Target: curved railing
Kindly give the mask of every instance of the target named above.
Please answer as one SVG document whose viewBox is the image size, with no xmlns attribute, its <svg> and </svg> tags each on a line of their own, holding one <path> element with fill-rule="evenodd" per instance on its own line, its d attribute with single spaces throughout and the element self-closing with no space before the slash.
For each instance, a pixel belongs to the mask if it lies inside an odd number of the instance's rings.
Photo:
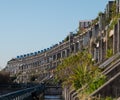
<svg viewBox="0 0 120 100">
<path fill-rule="evenodd" d="M 46 87 L 42 84 L 38 85 L 37 86 L 25 89 L 13 92 L 3 95 L 0 96 L 0 100 L 28 100 L 32 100 L 32 96 L 37 95 L 43 92 L 44 91 L 44 87 Z M 30 99 L 28 99 L 28 98 L 29 98 Z"/>
</svg>

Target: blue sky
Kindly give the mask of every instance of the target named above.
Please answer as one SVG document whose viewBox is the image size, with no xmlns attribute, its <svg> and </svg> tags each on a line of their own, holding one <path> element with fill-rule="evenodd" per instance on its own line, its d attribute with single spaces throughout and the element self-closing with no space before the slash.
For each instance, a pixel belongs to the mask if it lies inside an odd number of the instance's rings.
<svg viewBox="0 0 120 100">
<path fill-rule="evenodd" d="M 93 19 L 97 16 L 100 11 L 104 11 L 106 5 L 108 1 L 109 0 L 0 0 L 0 67 L 4 68 L 7 62 L 7 61 L 19 55 L 33 52 L 47 48 L 57 43 L 62 40 L 67 36 L 69 32 L 74 31 L 78 26 L 80 20 L 89 20 Z"/>
</svg>

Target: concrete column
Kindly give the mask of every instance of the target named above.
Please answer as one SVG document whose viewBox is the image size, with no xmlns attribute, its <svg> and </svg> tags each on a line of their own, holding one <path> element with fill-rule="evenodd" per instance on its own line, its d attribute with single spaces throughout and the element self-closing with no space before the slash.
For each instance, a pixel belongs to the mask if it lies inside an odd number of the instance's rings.
<svg viewBox="0 0 120 100">
<path fill-rule="evenodd" d="M 106 52 L 107 54 L 108 44 L 108 34 L 110 33 L 106 32 Z"/>
<path fill-rule="evenodd" d="M 118 34 L 118 29 L 116 24 L 114 28 L 113 43 L 113 52 L 114 54 L 118 52 L 118 46 L 117 48 L 118 44 L 118 38 L 117 40 Z"/>
<path fill-rule="evenodd" d="M 70 53 L 72 53 L 72 44 L 70 44 L 69 51 L 70 49 Z"/>
<path fill-rule="evenodd" d="M 67 57 L 67 50 L 65 50 L 65 57 Z"/>
<path fill-rule="evenodd" d="M 94 59 L 96 60 L 97 59 L 96 56 L 96 48 L 94 48 Z"/>
<path fill-rule="evenodd" d="M 79 50 L 79 42 L 77 42 L 76 45 L 76 52 L 80 51 Z"/>
<path fill-rule="evenodd" d="M 96 53 L 96 60 L 98 64 L 99 58 L 99 49 L 97 48 L 95 49 Z"/>
<path fill-rule="evenodd" d="M 102 52 L 102 56 L 101 60 L 104 60 L 106 56 L 106 40 L 102 39 L 101 41 L 102 45 L 101 48 Z"/>
<path fill-rule="evenodd" d="M 70 48 L 68 49 L 66 49 L 66 56 L 67 58 L 70 54 Z"/>
<path fill-rule="evenodd" d="M 98 64 L 100 61 L 100 52 L 98 47 L 97 49 L 97 54 Z"/>
<path fill-rule="evenodd" d="M 63 53 L 64 53 L 64 57 L 66 57 L 66 50 L 64 50 Z"/>
<path fill-rule="evenodd" d="M 84 49 L 83 48 L 83 40 L 81 40 L 80 43 L 80 48 L 81 46 L 80 50 Z"/>
<path fill-rule="evenodd" d="M 119 28 L 117 23 L 116 28 L 116 51 L 117 49 L 116 53 L 117 53 L 119 49 L 117 48 L 119 48 L 118 43 L 119 39 L 118 41 L 119 34 L 118 36 L 118 28 Z"/>
<path fill-rule="evenodd" d="M 74 43 L 74 53 L 76 53 L 76 43 Z"/>
<path fill-rule="evenodd" d="M 101 39 L 99 43 L 99 47 L 100 45 L 99 50 L 99 56 L 100 54 L 99 58 L 100 56 L 100 61 L 102 61 L 103 57 L 103 49 L 102 38 Z"/>
<path fill-rule="evenodd" d="M 115 29 L 114 27 L 114 31 L 113 40 L 113 54 L 115 54 Z"/>
<path fill-rule="evenodd" d="M 119 46 L 118 51 L 119 53 L 120 51 L 120 19 L 118 22 L 118 48 Z"/>
<path fill-rule="evenodd" d="M 63 58 L 63 51 L 59 52 L 61 53 L 61 58 Z"/>
<path fill-rule="evenodd" d="M 119 38 L 120 34 L 119 36 L 119 23 L 118 21 L 117 28 L 117 52 L 119 52 L 119 40 L 120 42 Z"/>
<path fill-rule="evenodd" d="M 78 43 L 78 51 L 80 51 L 80 40 Z"/>
</svg>

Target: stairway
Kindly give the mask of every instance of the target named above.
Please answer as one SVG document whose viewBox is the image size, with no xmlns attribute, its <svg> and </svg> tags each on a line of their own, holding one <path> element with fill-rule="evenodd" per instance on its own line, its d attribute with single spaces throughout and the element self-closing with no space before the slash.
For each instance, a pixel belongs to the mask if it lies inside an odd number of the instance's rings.
<svg viewBox="0 0 120 100">
<path fill-rule="evenodd" d="M 115 55 L 109 59 L 99 66 L 99 68 L 103 68 L 103 65 L 105 69 L 102 73 L 107 77 L 107 82 L 91 94 L 90 96 L 97 96 L 95 95 L 103 97 L 109 96 L 115 98 L 116 98 L 120 97 L 120 55 L 118 54 L 116 55 Z"/>
</svg>

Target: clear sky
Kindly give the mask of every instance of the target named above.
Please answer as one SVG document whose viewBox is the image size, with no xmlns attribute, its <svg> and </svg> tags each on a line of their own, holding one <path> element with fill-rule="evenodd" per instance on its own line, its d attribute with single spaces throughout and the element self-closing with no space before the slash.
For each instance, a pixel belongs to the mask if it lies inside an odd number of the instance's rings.
<svg viewBox="0 0 120 100">
<path fill-rule="evenodd" d="M 78 26 L 80 20 L 90 20 L 96 18 L 96 17 L 100 11 L 104 11 L 106 5 L 108 1 L 109 0 L 0 0 L 0 67 L 5 67 L 8 60 L 17 56 L 18 55 L 29 53 L 44 49 L 49 47 L 61 41 L 67 36 L 69 32 L 74 31 Z"/>
</svg>

